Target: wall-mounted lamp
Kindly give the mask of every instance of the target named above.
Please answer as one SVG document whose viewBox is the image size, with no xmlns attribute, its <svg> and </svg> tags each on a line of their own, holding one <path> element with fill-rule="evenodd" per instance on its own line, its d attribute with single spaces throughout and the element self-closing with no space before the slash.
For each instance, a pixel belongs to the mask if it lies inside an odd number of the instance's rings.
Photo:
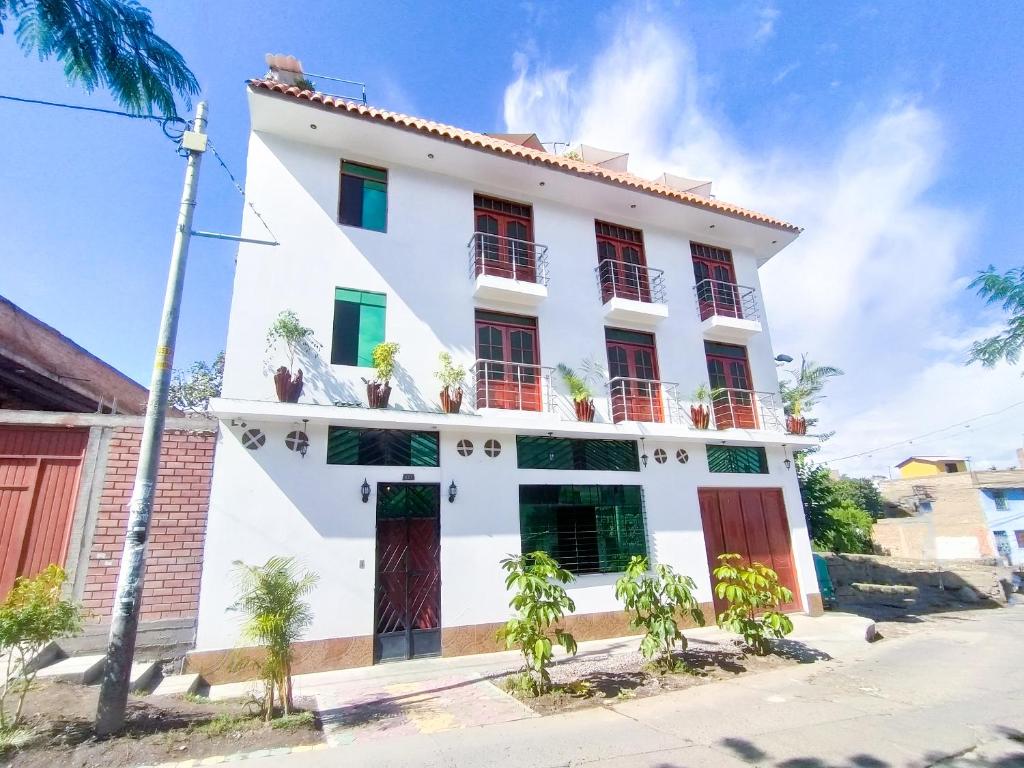
<svg viewBox="0 0 1024 768">
<path fill-rule="evenodd" d="M 790 469 L 792 465 L 792 461 L 788 458 L 787 457 L 784 461 L 784 465 L 787 470 L 789 470 Z"/>
<path fill-rule="evenodd" d="M 450 503 L 454 503 L 458 492 L 457 486 L 454 480 L 450 484 L 448 488 L 448 499 Z"/>
<path fill-rule="evenodd" d="M 303 425 L 302 438 L 298 444 L 297 448 L 302 458 L 305 458 L 309 447 L 308 430 L 308 419 L 303 419 Z"/>
<path fill-rule="evenodd" d="M 642 452 L 640 457 L 643 467 L 646 467 L 648 463 L 648 455 L 646 454 L 645 443 L 644 438 L 641 438 L 641 450 Z"/>
<path fill-rule="evenodd" d="M 365 478 L 360 488 L 361 496 L 363 503 L 367 503 L 371 492 L 371 488 L 367 480 Z"/>
<path fill-rule="evenodd" d="M 792 462 L 788 454 L 788 448 L 784 443 L 783 446 L 785 455 L 784 464 L 786 470 L 790 470 L 792 466 Z"/>
</svg>

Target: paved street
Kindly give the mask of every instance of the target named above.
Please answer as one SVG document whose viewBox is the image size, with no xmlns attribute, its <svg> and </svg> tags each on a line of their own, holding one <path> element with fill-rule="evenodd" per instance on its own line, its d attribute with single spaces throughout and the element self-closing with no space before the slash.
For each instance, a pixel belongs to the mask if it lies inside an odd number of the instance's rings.
<svg viewBox="0 0 1024 768">
<path fill-rule="evenodd" d="M 298 766 L 501 766 L 505 768 L 648 766 L 659 768 L 762 765 L 789 768 L 879 768 L 903 766 L 1024 766 L 1024 608 L 934 616 L 923 624 L 892 629 L 883 641 L 859 646 L 839 660 L 795 667 L 673 693 L 562 715 L 522 719 L 431 734 L 394 734 L 385 739 L 345 745 L 319 753 L 266 759 L 260 763 L 267 768 Z"/>
</svg>

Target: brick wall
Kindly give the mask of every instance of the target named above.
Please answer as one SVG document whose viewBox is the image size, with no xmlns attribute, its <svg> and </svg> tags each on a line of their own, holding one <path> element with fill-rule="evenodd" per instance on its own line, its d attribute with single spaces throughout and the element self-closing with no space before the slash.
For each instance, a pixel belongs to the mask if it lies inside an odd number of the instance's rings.
<svg viewBox="0 0 1024 768">
<path fill-rule="evenodd" d="M 197 613 L 203 549 L 216 436 L 211 432 L 174 429 L 165 432 L 147 555 L 142 614 L 142 620 L 193 618 Z M 109 442 L 102 492 L 88 565 L 83 602 L 95 621 L 108 622 L 115 590 L 142 430 L 139 425 L 115 428 Z"/>
</svg>

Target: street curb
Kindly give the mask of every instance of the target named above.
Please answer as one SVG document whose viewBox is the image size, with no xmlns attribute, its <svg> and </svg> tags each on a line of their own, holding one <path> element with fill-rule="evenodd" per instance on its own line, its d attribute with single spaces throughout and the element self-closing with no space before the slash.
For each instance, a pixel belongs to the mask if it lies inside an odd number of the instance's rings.
<svg viewBox="0 0 1024 768">
<path fill-rule="evenodd" d="M 273 757 L 321 751 L 326 749 L 330 746 L 325 742 L 314 744 L 256 750 L 256 751 L 223 755 L 218 755 L 197 759 L 191 759 L 139 766 L 136 768 L 196 768 L 200 766 L 218 765 L 274 756 Z"/>
</svg>

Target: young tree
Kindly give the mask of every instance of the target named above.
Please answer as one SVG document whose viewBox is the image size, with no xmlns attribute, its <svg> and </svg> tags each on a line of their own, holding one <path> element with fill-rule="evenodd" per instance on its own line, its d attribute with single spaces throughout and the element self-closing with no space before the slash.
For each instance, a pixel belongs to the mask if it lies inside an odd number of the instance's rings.
<svg viewBox="0 0 1024 768">
<path fill-rule="evenodd" d="M 687 618 L 699 626 L 704 626 L 704 615 L 694 594 L 696 585 L 692 578 L 677 573 L 667 564 L 658 564 L 653 575 L 649 574 L 648 558 L 633 555 L 623 576 L 615 584 L 615 598 L 622 600 L 627 611 L 632 613 L 631 626 L 646 630 L 640 648 L 642 655 L 665 672 L 675 669 L 672 653 L 678 643 L 684 651 L 687 647 L 687 641 L 679 627 L 679 620 Z"/>
<path fill-rule="evenodd" d="M 835 366 L 819 364 L 809 359 L 806 353 L 801 355 L 801 362 L 798 369 L 785 371 L 789 376 L 789 380 L 779 379 L 780 393 L 787 414 L 799 415 L 803 414 L 806 418 L 808 426 L 817 425 L 817 419 L 810 417 L 811 410 L 823 397 L 822 392 L 829 379 L 844 375 L 844 371 Z M 831 433 L 821 437 L 828 438 Z"/>
<path fill-rule="evenodd" d="M 14 23 L 14 38 L 25 53 L 36 53 L 42 61 L 54 55 L 63 65 L 65 76 L 71 85 L 81 84 L 89 93 L 101 86 L 106 87 L 121 106 L 133 113 L 153 113 L 154 107 L 165 117 L 177 117 L 175 93 L 190 107 L 190 97 L 199 92 L 199 85 L 180 53 L 155 33 L 150 11 L 135 0 L 0 0 L 0 35 L 5 31 L 8 20 Z"/>
<path fill-rule="evenodd" d="M 720 564 L 712 573 L 717 583 L 715 589 L 718 597 L 727 601 L 728 607 L 717 616 L 717 622 L 720 627 L 740 634 L 749 649 L 758 655 L 767 655 L 771 650 L 771 638 L 782 638 L 793 630 L 792 620 L 777 609 L 792 599 L 792 592 L 780 584 L 775 571 L 757 562 L 744 564 L 740 554 L 726 553 L 717 558 Z"/>
<path fill-rule="evenodd" d="M 240 611 L 244 615 L 243 638 L 266 647 L 266 654 L 261 670 L 266 686 L 265 717 L 269 721 L 273 715 L 276 689 L 285 716 L 293 709 L 291 668 L 293 643 L 297 641 L 312 622 L 312 611 L 303 598 L 310 593 L 319 578 L 314 572 L 300 573 L 294 558 L 272 557 L 263 566 L 252 566 L 239 561 L 234 562 L 238 594 L 237 601 L 228 609 Z"/>
<path fill-rule="evenodd" d="M 25 698 L 38 672 L 30 664 L 36 654 L 50 643 L 58 639 L 75 635 L 81 630 L 82 614 L 78 604 L 64 598 L 62 590 L 66 577 L 64 570 L 57 565 L 52 564 L 34 578 L 18 578 L 10 592 L 0 605 L 0 659 L 4 659 L 0 682 L 0 730 L 17 727 L 20 722 Z M 12 693 L 17 694 L 17 704 L 12 720 L 8 722 L 5 706 L 7 697 Z"/>
<path fill-rule="evenodd" d="M 549 666 L 553 657 L 553 639 L 563 646 L 573 656 L 576 652 L 576 642 L 572 635 L 556 625 L 564 618 L 565 614 L 575 610 L 575 605 L 562 586 L 575 580 L 573 575 L 560 567 L 556 561 L 542 550 L 504 558 L 500 564 L 507 574 L 505 582 L 507 589 L 514 592 L 509 604 L 516 614 L 497 632 L 498 641 L 504 641 L 507 648 L 519 647 L 526 662 L 526 673 L 531 691 L 535 696 L 550 689 Z"/>
<path fill-rule="evenodd" d="M 1024 267 L 1010 269 L 1000 275 L 992 265 L 980 273 L 967 287 L 977 290 L 978 295 L 989 305 L 1001 303 L 1002 309 L 1009 314 L 1006 327 L 1000 334 L 972 343 L 968 363 L 981 362 L 984 367 L 992 367 L 1001 360 L 1014 365 L 1019 362 L 1022 348 L 1024 348 Z"/>
<path fill-rule="evenodd" d="M 215 358 L 211 364 L 201 360 L 194 362 L 187 372 L 175 369 L 169 390 L 169 405 L 185 412 L 205 412 L 208 408 L 210 399 L 220 396 L 222 387 L 225 357 L 223 350 Z"/>
</svg>

